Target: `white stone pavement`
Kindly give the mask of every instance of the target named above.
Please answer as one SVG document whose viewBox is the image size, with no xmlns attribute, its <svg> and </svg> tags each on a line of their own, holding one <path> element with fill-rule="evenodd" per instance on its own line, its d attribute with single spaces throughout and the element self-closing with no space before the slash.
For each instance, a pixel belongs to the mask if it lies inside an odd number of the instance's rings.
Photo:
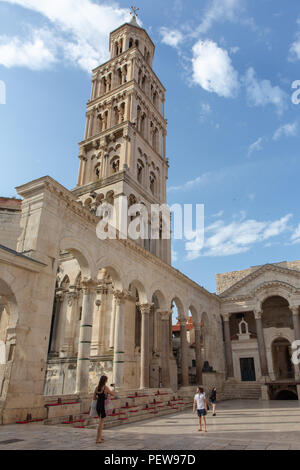
<svg viewBox="0 0 300 470">
<path fill-rule="evenodd" d="M 0 426 L 0 450 L 9 449 L 44 449 L 89 450 L 93 449 L 104 450 L 178 450 L 221 449 L 232 450 L 236 449 L 267 450 L 300 450 L 300 403 L 296 401 L 272 401 L 271 402 L 237 400 L 219 403 L 217 409 L 217 416 L 213 418 L 210 411 L 207 418 L 208 426 L 208 433 L 198 432 L 197 420 L 192 411 L 188 411 L 142 422 L 125 425 L 115 428 L 104 430 L 105 443 L 95 445 L 96 430 L 92 429 L 81 429 L 59 426 L 46 426 L 41 424 L 13 425 Z M 5 442 L 18 439 L 18 442 Z"/>
</svg>

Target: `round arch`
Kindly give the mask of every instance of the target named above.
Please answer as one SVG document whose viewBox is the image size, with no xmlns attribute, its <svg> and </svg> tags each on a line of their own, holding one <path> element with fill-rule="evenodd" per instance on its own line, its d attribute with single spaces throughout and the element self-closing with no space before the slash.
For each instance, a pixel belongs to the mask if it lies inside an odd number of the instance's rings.
<svg viewBox="0 0 300 470">
<path fill-rule="evenodd" d="M 133 279 L 128 282 L 128 289 L 126 290 L 130 291 L 132 288 L 133 287 L 138 291 L 139 297 L 139 301 L 141 304 L 148 303 L 149 301 L 145 288 L 141 281 L 137 279 Z"/>
<path fill-rule="evenodd" d="M 275 281 L 273 282 L 267 282 L 262 284 L 255 289 L 252 294 L 256 298 L 258 303 L 258 307 L 261 309 L 264 302 L 270 297 L 276 296 L 283 297 L 290 305 L 290 300 L 291 294 L 293 294 L 295 289 L 292 285 L 282 282 Z"/>
<path fill-rule="evenodd" d="M 91 255 L 85 245 L 76 239 L 70 237 L 66 237 L 61 240 L 59 248 L 60 252 L 65 251 L 70 252 L 77 260 L 80 266 L 80 269 L 82 273 L 82 278 L 95 278 L 97 273 L 96 266 Z"/>
</svg>

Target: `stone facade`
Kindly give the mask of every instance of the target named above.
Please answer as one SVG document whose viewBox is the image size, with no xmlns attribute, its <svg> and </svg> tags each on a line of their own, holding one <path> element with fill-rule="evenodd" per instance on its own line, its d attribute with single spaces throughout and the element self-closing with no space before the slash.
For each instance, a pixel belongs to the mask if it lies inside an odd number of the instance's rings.
<svg viewBox="0 0 300 470">
<path fill-rule="evenodd" d="M 166 155 L 166 121 L 164 115 L 165 89 L 152 69 L 154 46 L 149 36 L 134 20 L 112 32 L 110 38 L 111 59 L 93 71 L 91 98 L 88 103 L 85 137 L 79 145 L 80 166 L 77 187 L 71 192 L 48 176 L 32 181 L 17 188 L 23 204 L 7 199 L 0 212 L 3 221 L 0 232 L 0 347 L 5 356 L 0 365 L 0 423 L 13 422 L 27 417 L 46 418 L 50 400 L 73 397 L 70 406 L 82 411 L 87 409 L 92 391 L 103 373 L 117 386 L 120 395 L 140 389 L 149 393 L 153 390 L 188 390 L 192 381 L 210 388 L 214 383 L 220 389 L 229 381 L 241 382 L 254 371 L 256 382 L 276 381 L 283 372 L 290 381 L 298 377 L 298 369 L 291 367 L 286 359 L 290 342 L 299 335 L 300 262 L 271 265 L 217 276 L 218 296 L 209 292 L 171 266 L 171 252 L 169 239 L 124 239 L 118 231 L 115 239 L 99 239 L 96 231 L 99 221 L 97 210 L 105 201 L 118 207 L 123 196 L 131 204 L 138 202 L 146 207 L 166 203 L 166 182 L 169 164 Z M 179 323 L 177 348 L 179 352 L 176 362 L 172 339 L 172 305 L 177 307 Z M 213 370 L 202 371 L 203 363 L 207 361 Z M 186 328 L 189 314 L 192 318 L 193 329 Z M 248 366 L 241 371 L 241 359 L 246 359 Z M 59 415 L 65 411 L 57 409 L 54 413 Z"/>
</svg>

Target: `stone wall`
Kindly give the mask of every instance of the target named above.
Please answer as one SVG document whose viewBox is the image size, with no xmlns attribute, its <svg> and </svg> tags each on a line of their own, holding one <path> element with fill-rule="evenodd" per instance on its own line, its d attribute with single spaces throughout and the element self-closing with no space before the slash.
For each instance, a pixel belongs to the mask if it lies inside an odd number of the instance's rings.
<svg viewBox="0 0 300 470">
<path fill-rule="evenodd" d="M 44 396 L 66 395 L 75 394 L 77 358 L 66 358 L 62 359 L 58 358 L 49 360 L 47 366 L 45 381 Z M 89 382 L 89 392 L 93 392 L 99 381 L 101 375 L 105 375 L 108 376 L 108 385 L 112 384 L 112 373 L 113 369 L 112 364 L 112 358 L 93 358 L 90 363 Z"/>
<path fill-rule="evenodd" d="M 21 232 L 20 226 L 21 210 L 21 201 L 16 199 L 0 198 L 0 228 L 1 226 L 0 235 L 0 244 L 12 249 L 16 249 L 17 244 L 17 240 Z"/>
</svg>

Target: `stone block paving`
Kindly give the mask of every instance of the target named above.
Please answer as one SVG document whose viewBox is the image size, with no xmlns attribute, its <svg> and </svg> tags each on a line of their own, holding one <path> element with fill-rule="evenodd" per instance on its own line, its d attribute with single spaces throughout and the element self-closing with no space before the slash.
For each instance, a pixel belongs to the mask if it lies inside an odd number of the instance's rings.
<svg viewBox="0 0 300 470">
<path fill-rule="evenodd" d="M 169 450 L 173 451 L 212 450 L 300 450 L 300 405 L 298 401 L 274 401 L 266 402 L 253 400 L 249 401 L 236 400 L 218 403 L 217 408 L 217 416 L 213 418 L 210 411 L 207 417 L 208 433 L 198 432 L 197 417 L 189 411 L 154 419 L 144 422 L 130 424 L 104 430 L 105 443 L 96 445 L 96 429 L 78 429 L 71 427 L 45 425 L 38 423 L 19 425 L 15 424 L 0 426 L 0 451 L 8 449 L 15 450 L 21 449 L 40 450 L 128 450 Z"/>
</svg>

